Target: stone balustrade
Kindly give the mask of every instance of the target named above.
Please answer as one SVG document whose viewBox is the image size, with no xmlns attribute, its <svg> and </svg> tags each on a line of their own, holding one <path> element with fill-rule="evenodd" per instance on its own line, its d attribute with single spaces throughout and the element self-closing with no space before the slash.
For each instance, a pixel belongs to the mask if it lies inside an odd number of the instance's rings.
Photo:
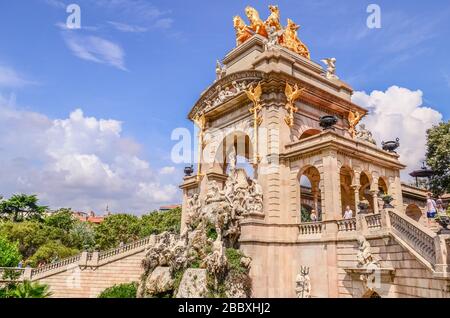
<svg viewBox="0 0 450 318">
<path fill-rule="evenodd" d="M 368 215 L 365 217 L 367 226 L 367 228 L 371 230 L 380 229 L 382 228 L 382 223 L 381 214 L 371 214 L 373 215 Z"/>
<path fill-rule="evenodd" d="M 419 224 L 413 224 L 413 222 L 407 219 L 407 217 L 399 214 L 393 211 L 389 211 L 389 216 L 392 229 L 393 233 L 397 235 L 399 238 L 412 247 L 412 249 L 418 253 L 427 261 L 433 266 L 436 264 L 436 255 L 435 238 L 436 234 L 432 233 L 433 232 L 427 233 L 426 231 L 419 228 Z"/>
<path fill-rule="evenodd" d="M 347 232 L 356 231 L 357 227 L 356 222 L 356 218 L 353 218 L 349 219 L 337 220 L 338 231 L 341 232 Z"/>
<path fill-rule="evenodd" d="M 115 256 L 121 254 L 134 250 L 148 244 L 150 241 L 151 237 L 146 237 L 146 238 L 126 244 L 117 248 L 109 249 L 111 250 L 103 251 L 98 253 L 98 261 L 103 261 L 107 259 Z"/>
<path fill-rule="evenodd" d="M 309 222 L 307 223 L 303 223 L 299 225 L 299 235 L 314 235 L 321 234 L 324 228 L 324 224 L 321 222 Z"/>
<path fill-rule="evenodd" d="M 66 266 L 71 264 L 78 263 L 79 262 L 81 258 L 81 254 L 79 254 L 62 260 L 57 262 L 51 263 L 37 268 L 33 268 L 31 271 L 31 279 L 34 275 L 35 276 L 44 272 L 51 271 L 60 268 L 66 267 Z"/>
</svg>

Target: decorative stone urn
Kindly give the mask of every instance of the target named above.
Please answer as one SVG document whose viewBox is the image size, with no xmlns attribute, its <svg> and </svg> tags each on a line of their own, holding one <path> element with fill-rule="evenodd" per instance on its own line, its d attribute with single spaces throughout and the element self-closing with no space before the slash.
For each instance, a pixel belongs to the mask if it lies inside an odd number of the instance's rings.
<svg viewBox="0 0 450 318">
<path fill-rule="evenodd" d="M 398 137 L 395 141 L 390 141 L 384 142 L 383 140 L 382 145 L 382 149 L 386 151 L 393 152 L 400 146 L 399 139 Z"/>
<path fill-rule="evenodd" d="M 186 166 L 184 169 L 184 173 L 186 177 L 187 177 L 191 176 L 194 170 L 193 169 L 193 165 L 189 166 Z"/>
<path fill-rule="evenodd" d="M 333 126 L 337 124 L 338 120 L 336 116 L 328 115 L 327 115 L 320 118 L 320 126 L 325 130 L 333 129 Z"/>
<path fill-rule="evenodd" d="M 365 214 L 369 213 L 369 208 L 370 206 L 367 200 L 362 200 L 364 201 L 361 201 L 358 205 L 359 212 L 357 212 L 361 214 Z"/>
<path fill-rule="evenodd" d="M 391 205 L 392 200 L 393 202 L 393 197 L 390 195 L 384 195 L 383 194 L 382 199 L 384 203 L 383 208 L 393 208 L 395 207 Z"/>
</svg>

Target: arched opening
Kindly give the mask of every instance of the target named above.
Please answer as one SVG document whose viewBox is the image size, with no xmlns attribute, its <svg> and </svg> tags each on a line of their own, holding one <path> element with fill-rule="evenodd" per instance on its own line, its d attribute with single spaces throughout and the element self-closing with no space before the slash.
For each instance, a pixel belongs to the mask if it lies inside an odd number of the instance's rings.
<svg viewBox="0 0 450 318">
<path fill-rule="evenodd" d="M 301 135 L 299 139 L 300 140 L 311 137 L 312 136 L 316 135 L 321 133 L 321 131 L 316 129 L 309 129 L 305 131 L 301 134 Z"/>
<path fill-rule="evenodd" d="M 310 166 L 304 169 L 303 169 L 299 177 L 300 189 L 300 216 L 301 222 L 309 222 L 313 221 L 311 217 L 313 212 L 314 213 L 318 221 L 322 220 L 321 202 L 320 185 L 319 187 L 320 179 L 320 174 L 318 170 L 314 166 Z"/>
<path fill-rule="evenodd" d="M 407 206 L 405 214 L 412 219 L 417 222 L 421 222 L 420 221 L 422 217 L 422 212 L 420 208 L 415 204 L 411 204 Z"/>
<path fill-rule="evenodd" d="M 254 177 L 254 169 L 251 163 L 251 159 L 253 155 L 252 143 L 248 135 L 243 132 L 238 131 L 228 135 L 223 139 L 216 153 L 215 163 L 220 164 L 222 172 L 225 174 L 228 174 L 231 167 L 234 166 L 235 169 L 244 169 L 248 177 Z"/>
<path fill-rule="evenodd" d="M 387 183 L 384 177 L 380 177 L 378 180 L 378 189 L 380 194 L 389 194 L 389 190 L 387 184 Z"/>
<path fill-rule="evenodd" d="M 373 198 L 370 192 L 371 188 L 372 179 L 369 173 L 365 172 L 362 172 L 360 176 L 360 184 L 359 197 L 359 201 L 368 201 L 369 206 L 371 211 L 374 211 L 373 202 Z"/>
<path fill-rule="evenodd" d="M 355 195 L 352 187 L 353 179 L 353 172 L 351 168 L 346 166 L 342 166 L 340 170 L 340 180 L 341 202 L 341 206 L 342 216 L 344 216 L 344 212 L 347 206 L 353 211 L 353 217 L 356 210 L 355 203 Z"/>
</svg>

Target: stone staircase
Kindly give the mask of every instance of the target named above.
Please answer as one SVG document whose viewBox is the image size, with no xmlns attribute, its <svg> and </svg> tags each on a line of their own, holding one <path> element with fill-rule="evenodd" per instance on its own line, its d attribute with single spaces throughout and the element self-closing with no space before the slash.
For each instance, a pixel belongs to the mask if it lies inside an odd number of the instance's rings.
<svg viewBox="0 0 450 318">
<path fill-rule="evenodd" d="M 84 269 L 85 268 L 96 268 L 134 254 L 144 251 L 151 241 L 153 236 L 150 236 L 124 245 L 119 247 L 103 251 L 89 252 L 83 252 L 77 255 L 63 259 L 59 261 L 35 268 L 0 268 L 0 283 L 8 281 L 8 278 L 3 278 L 4 274 L 14 272 L 18 277 L 17 281 L 22 281 L 27 280 L 34 281 L 77 267 Z"/>
</svg>

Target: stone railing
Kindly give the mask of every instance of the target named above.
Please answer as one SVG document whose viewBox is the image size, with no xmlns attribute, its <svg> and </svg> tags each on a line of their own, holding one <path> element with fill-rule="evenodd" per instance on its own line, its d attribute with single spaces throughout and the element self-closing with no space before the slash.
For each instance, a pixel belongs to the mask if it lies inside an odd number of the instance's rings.
<svg viewBox="0 0 450 318">
<path fill-rule="evenodd" d="M 323 230 L 324 226 L 324 224 L 320 222 L 310 222 L 306 223 L 303 223 L 299 225 L 299 235 L 308 235 L 321 234 Z"/>
<path fill-rule="evenodd" d="M 98 261 L 103 261 L 114 256 L 125 253 L 130 251 L 141 247 L 148 244 L 150 241 L 151 237 L 146 237 L 146 238 L 126 244 L 117 248 L 109 249 L 111 250 L 103 251 L 98 253 Z"/>
<path fill-rule="evenodd" d="M 79 254 L 62 260 L 57 262 L 51 263 L 37 268 L 33 268 L 31 272 L 32 277 L 37 275 L 41 273 L 57 269 L 74 263 L 78 263 L 79 262 L 81 258 L 81 254 Z"/>
<path fill-rule="evenodd" d="M 367 215 L 365 218 L 367 224 L 367 228 L 370 229 L 381 229 L 382 225 L 381 214 L 373 214 L 371 215 Z"/>
<path fill-rule="evenodd" d="M 409 220 L 404 217 L 393 211 L 389 211 L 389 215 L 392 231 L 406 243 L 411 246 L 413 250 L 420 254 L 424 259 L 434 266 L 436 263 L 436 253 L 435 242 L 434 237 L 432 233 L 427 233 Z"/>
<path fill-rule="evenodd" d="M 345 219 L 336 221 L 337 223 L 338 231 L 341 232 L 345 232 L 356 231 L 356 218 L 351 218 L 353 219 Z"/>
</svg>

